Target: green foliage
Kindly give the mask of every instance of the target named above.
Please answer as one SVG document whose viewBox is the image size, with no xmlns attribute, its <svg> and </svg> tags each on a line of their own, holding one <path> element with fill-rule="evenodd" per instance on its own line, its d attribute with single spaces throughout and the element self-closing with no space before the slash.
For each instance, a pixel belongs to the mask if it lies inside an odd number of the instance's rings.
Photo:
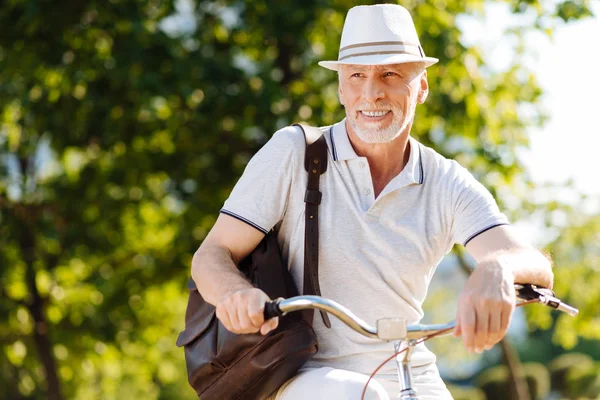
<svg viewBox="0 0 600 400">
<path fill-rule="evenodd" d="M 525 363 L 523 366 L 530 395 L 532 400 L 540 400 L 546 398 L 550 391 L 550 374 L 547 368 L 543 365 L 539 363 Z"/>
<path fill-rule="evenodd" d="M 557 357 L 549 364 L 549 368 L 551 375 L 552 389 L 557 391 L 565 395 L 572 392 L 574 383 L 578 381 L 578 377 L 585 376 L 588 371 L 594 371 L 595 367 L 593 359 L 589 355 L 578 353 L 569 353 Z"/>
<path fill-rule="evenodd" d="M 486 400 L 485 393 L 481 389 L 477 388 L 456 386 L 454 385 L 447 385 L 447 387 L 450 392 L 455 400 Z"/>
<path fill-rule="evenodd" d="M 583 398 L 596 399 L 600 397 L 600 362 L 587 368 L 574 368 L 568 372 L 566 378 L 568 393 L 575 398 Z"/>
<path fill-rule="evenodd" d="M 589 7 L 591 2 L 589 1 L 582 3 L 577 2 L 573 1 L 564 1 L 557 6 L 556 15 L 565 21 L 575 20 L 592 15 Z"/>
<path fill-rule="evenodd" d="M 573 370 L 581 369 L 586 370 L 592 368 L 594 364 L 592 358 L 585 354 L 577 353 L 568 353 L 555 358 L 549 365 L 549 369 L 551 374 L 552 389 L 557 390 L 564 394 L 567 392 L 567 382 L 566 378 L 568 373 Z"/>
<path fill-rule="evenodd" d="M 251 155 L 280 127 L 299 120 L 325 125 L 341 119 L 344 112 L 336 100 L 336 75 L 315 65 L 318 59 L 335 59 L 345 11 L 355 4 L 348 0 L 284 0 L 272 5 L 260 0 L 193 1 L 190 28 L 165 31 L 165 19 L 177 12 L 172 1 L 111 0 L 102 2 L 72 1 L 57 6 L 48 0 L 14 0 L 0 4 L 0 291 L 0 386 L 9 398 L 52 399 L 141 398 L 195 398 L 187 384 L 182 352 L 173 345 L 182 325 L 187 293 L 185 288 L 191 256 L 210 229 L 223 202 Z M 414 15 L 427 53 L 440 58 L 440 65 L 429 70 L 431 92 L 427 107 L 419 107 L 414 135 L 464 164 L 504 199 L 501 187 L 530 185 L 513 153 L 528 143 L 524 128 L 544 121 L 538 105 L 541 93 L 534 76 L 517 60 L 505 71 L 494 71 L 483 61 L 478 49 L 463 46 L 455 17 L 464 13 L 479 13 L 484 1 L 439 1 L 404 2 Z M 556 10 L 539 10 L 537 2 L 519 2 L 517 12 L 538 9 L 540 18 L 557 15 L 566 20 L 586 15 L 587 0 L 559 4 Z M 519 110 L 526 104 L 534 110 L 525 118 Z M 576 305 L 584 301 L 571 293 Z"/>
<path fill-rule="evenodd" d="M 553 212 L 560 213 L 569 221 L 569 225 L 562 228 L 559 235 L 548 247 L 548 252 L 552 255 L 555 265 L 555 283 L 554 290 L 557 296 L 580 310 L 580 314 L 575 318 L 562 313 L 557 313 L 546 307 L 528 307 L 527 312 L 532 329 L 543 329 L 554 328 L 553 342 L 567 348 L 573 348 L 581 338 L 596 340 L 600 340 L 600 316 L 597 305 L 600 300 L 600 293 L 593 289 L 600 286 L 600 271 L 597 267 L 600 262 L 600 250 L 597 244 L 599 239 L 600 225 L 600 215 L 588 215 L 577 209 L 572 209 L 564 207 Z"/>
<path fill-rule="evenodd" d="M 508 390 L 509 374 L 508 368 L 504 365 L 499 365 L 490 368 L 482 372 L 477 378 L 477 385 L 485 393 L 487 400 L 504 399 L 510 398 L 509 388 Z M 550 374 L 544 365 L 537 363 L 524 363 L 523 369 L 529 392 L 532 400 L 537 400 L 545 398 L 550 393 Z"/>
<path fill-rule="evenodd" d="M 587 355 L 578 353 L 571 353 L 556 357 L 549 365 L 547 369 L 544 364 L 528 362 L 522 365 L 530 395 L 532 399 L 546 399 L 551 389 L 568 398 L 595 399 L 600 395 L 600 364 L 596 363 Z M 489 368 L 480 373 L 476 380 L 477 385 L 485 394 L 486 400 L 505 399 L 510 397 L 508 386 L 509 376 L 508 368 L 504 365 L 498 365 Z M 457 393 L 462 396 L 462 392 L 458 389 Z"/>
<path fill-rule="evenodd" d="M 482 372 L 476 379 L 477 385 L 485 394 L 487 400 L 500 400 L 509 398 L 508 385 L 507 387 L 508 377 L 508 368 L 504 365 L 499 365 L 490 368 Z"/>
</svg>

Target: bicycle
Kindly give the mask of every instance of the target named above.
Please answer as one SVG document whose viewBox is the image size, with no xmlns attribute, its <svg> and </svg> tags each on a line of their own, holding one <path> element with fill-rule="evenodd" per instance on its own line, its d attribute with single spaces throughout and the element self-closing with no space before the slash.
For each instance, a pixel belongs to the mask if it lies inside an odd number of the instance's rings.
<svg viewBox="0 0 600 400">
<path fill-rule="evenodd" d="M 431 338 L 449 333 L 455 328 L 455 321 L 444 324 L 435 324 L 431 325 L 415 324 L 407 325 L 406 320 L 402 318 L 383 318 L 378 320 L 375 327 L 369 325 L 350 311 L 335 301 L 318 296 L 298 296 L 286 299 L 277 299 L 265 304 L 264 314 L 265 320 L 275 317 L 284 315 L 289 312 L 311 309 L 322 310 L 333 315 L 357 332 L 367 337 L 386 341 L 393 342 L 395 352 L 372 373 L 363 391 L 362 398 L 370 381 L 380 368 L 394 357 L 399 379 L 400 391 L 397 400 L 419 400 L 416 392 L 412 387 L 411 355 L 415 346 Z M 516 305 L 521 306 L 533 303 L 540 303 L 574 316 L 578 314 L 578 310 L 556 298 L 552 290 L 543 288 L 528 284 L 515 284 L 517 298 L 523 300 Z M 404 358 L 400 362 L 397 356 L 404 352 Z"/>
</svg>

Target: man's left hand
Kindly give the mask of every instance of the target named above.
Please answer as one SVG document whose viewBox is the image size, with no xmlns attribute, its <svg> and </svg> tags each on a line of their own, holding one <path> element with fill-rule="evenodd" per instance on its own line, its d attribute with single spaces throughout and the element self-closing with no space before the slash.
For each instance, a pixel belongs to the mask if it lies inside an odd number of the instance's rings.
<svg viewBox="0 0 600 400">
<path fill-rule="evenodd" d="M 511 270 L 505 266 L 502 266 L 498 260 L 492 258 L 480 262 L 470 276 L 461 294 L 459 301 L 454 336 L 462 336 L 465 347 L 468 351 L 481 353 L 484 349 L 489 350 L 504 337 L 508 328 L 515 306 L 514 276 Z"/>
</svg>

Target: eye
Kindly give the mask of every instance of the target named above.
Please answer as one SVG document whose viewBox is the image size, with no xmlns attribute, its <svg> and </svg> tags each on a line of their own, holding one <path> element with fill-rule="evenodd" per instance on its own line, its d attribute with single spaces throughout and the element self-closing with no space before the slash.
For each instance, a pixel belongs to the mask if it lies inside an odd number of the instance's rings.
<svg viewBox="0 0 600 400">
<path fill-rule="evenodd" d="M 355 73 L 354 73 L 350 76 L 353 77 L 360 77 L 361 75 L 361 73 L 357 72 Z"/>
<path fill-rule="evenodd" d="M 395 72 L 392 71 L 388 71 L 384 73 L 383 76 L 386 77 L 394 76 L 398 76 L 399 75 Z"/>
</svg>

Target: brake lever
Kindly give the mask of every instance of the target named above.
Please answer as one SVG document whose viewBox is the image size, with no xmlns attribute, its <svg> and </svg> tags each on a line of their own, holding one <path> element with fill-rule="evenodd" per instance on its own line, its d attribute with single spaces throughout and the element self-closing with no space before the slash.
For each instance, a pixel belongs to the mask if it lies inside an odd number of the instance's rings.
<svg viewBox="0 0 600 400">
<path fill-rule="evenodd" d="M 576 316 L 579 312 L 579 310 L 563 302 L 557 298 L 552 290 L 535 286 L 536 285 L 524 284 L 516 284 L 515 288 L 518 298 L 527 301 L 532 300 L 536 300 L 541 303 L 550 307 L 566 313 L 572 316 Z"/>
<path fill-rule="evenodd" d="M 538 300 L 541 296 L 545 296 L 556 297 L 553 291 L 549 289 L 539 287 L 534 285 L 528 284 L 515 284 L 515 288 L 518 299 L 519 298 L 526 301 L 531 300 Z"/>
</svg>

